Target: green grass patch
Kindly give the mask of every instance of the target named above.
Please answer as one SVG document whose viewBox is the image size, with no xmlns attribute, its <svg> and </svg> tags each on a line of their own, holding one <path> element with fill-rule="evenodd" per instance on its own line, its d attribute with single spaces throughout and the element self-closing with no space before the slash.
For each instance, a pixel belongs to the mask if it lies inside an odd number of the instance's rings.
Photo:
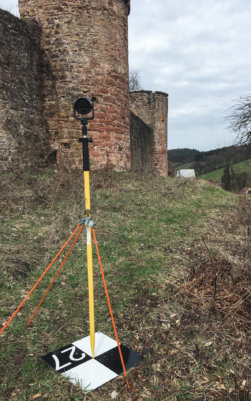
<svg viewBox="0 0 251 401">
<path fill-rule="evenodd" d="M 194 161 L 190 162 L 189 162 L 182 165 L 179 165 L 177 168 L 177 170 L 184 169 L 190 169 L 194 163 Z"/>
<path fill-rule="evenodd" d="M 170 316 L 175 315 L 180 307 L 175 297 L 177 282 L 184 281 L 184 273 L 180 271 L 188 259 L 185 251 L 198 239 L 212 217 L 220 215 L 227 208 L 235 211 L 237 200 L 236 196 L 206 183 L 193 180 L 164 178 L 127 173 L 99 173 L 91 175 L 93 217 L 108 288 L 121 342 L 147 355 L 145 361 L 134 373 L 130 373 L 133 390 L 131 395 L 126 392 L 123 380 L 118 380 L 85 397 L 80 390 L 46 367 L 39 359 L 41 355 L 88 335 L 88 297 L 85 240 L 85 231 L 74 249 L 31 325 L 26 329 L 26 324 L 50 283 L 60 264 L 54 265 L 1 337 L 1 372 L 0 397 L 1 401 L 14 400 L 21 401 L 30 400 L 37 394 L 42 393 L 38 399 L 67 401 L 78 400 L 109 400 L 112 390 L 117 389 L 119 400 L 137 400 L 142 398 L 152 400 L 174 400 L 193 399 L 191 386 L 188 377 L 184 381 L 180 375 L 193 369 L 193 364 L 184 351 L 181 358 L 175 351 L 181 338 L 189 353 L 196 337 L 186 343 L 187 337 L 173 330 L 178 326 L 179 317 L 162 317 L 166 307 L 170 312 Z M 82 176 L 78 175 L 72 179 L 66 176 L 58 177 L 47 171 L 23 177 L 17 194 L 14 175 L 4 186 L 8 189 L 0 199 L 3 204 L 8 204 L 2 217 L 0 229 L 2 237 L 2 264 L 0 269 L 1 303 L 1 326 L 6 321 L 28 292 L 83 216 L 83 201 Z M 95 319 L 96 329 L 114 337 L 96 254 L 93 245 L 94 265 Z M 31 178 L 33 179 L 32 191 L 27 198 Z M 154 353 L 143 351 L 154 348 Z M 177 370 L 177 364 L 181 367 L 184 371 Z M 65 252 L 59 257 L 62 262 Z"/>
</svg>

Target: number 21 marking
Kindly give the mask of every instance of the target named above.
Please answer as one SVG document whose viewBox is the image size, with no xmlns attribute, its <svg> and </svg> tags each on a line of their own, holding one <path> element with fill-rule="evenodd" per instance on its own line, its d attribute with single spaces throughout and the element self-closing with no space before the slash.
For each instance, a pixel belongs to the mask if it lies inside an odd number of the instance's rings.
<svg viewBox="0 0 251 401">
<path fill-rule="evenodd" d="M 78 361 L 83 360 L 86 356 L 86 354 L 84 352 L 80 357 L 76 358 L 74 357 L 74 353 L 76 349 L 77 348 L 73 345 L 74 346 L 68 347 L 68 348 L 61 351 L 61 353 L 65 353 L 66 352 L 71 351 L 70 354 L 69 359 L 74 362 L 74 361 Z M 72 364 L 72 362 L 69 362 L 65 364 L 60 366 L 60 362 L 58 358 L 54 353 L 52 356 L 55 362 L 55 370 L 57 371 L 66 367 Z"/>
</svg>

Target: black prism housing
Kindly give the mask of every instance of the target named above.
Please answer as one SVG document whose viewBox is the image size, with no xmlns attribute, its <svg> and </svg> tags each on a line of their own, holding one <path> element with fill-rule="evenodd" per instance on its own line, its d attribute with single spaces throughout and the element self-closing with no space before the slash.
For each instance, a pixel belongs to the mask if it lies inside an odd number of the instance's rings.
<svg viewBox="0 0 251 401">
<path fill-rule="evenodd" d="M 81 98 L 77 99 L 73 106 L 74 110 L 74 118 L 78 120 L 82 120 L 83 118 L 87 120 L 93 119 L 94 117 L 94 107 L 93 103 L 89 98 L 85 97 L 86 98 Z M 90 117 L 86 116 L 91 113 L 92 113 Z"/>
</svg>

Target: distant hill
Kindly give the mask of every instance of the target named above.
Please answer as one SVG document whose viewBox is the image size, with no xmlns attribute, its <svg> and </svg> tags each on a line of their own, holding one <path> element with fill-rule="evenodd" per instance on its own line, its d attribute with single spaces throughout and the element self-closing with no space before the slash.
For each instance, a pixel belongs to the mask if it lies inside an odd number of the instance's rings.
<svg viewBox="0 0 251 401">
<path fill-rule="evenodd" d="M 199 151 L 195 149 L 187 149 L 189 148 L 169 150 L 168 155 L 168 160 L 172 163 L 174 168 L 191 168 L 195 169 L 197 175 L 205 174 L 211 171 L 223 168 L 228 164 L 234 164 L 251 158 L 251 145 L 247 146 L 232 146 L 220 148 L 204 152 Z"/>
<path fill-rule="evenodd" d="M 186 164 L 186 163 L 195 161 L 197 157 L 200 157 L 201 152 L 195 149 L 191 149 L 187 148 L 179 149 L 180 148 L 176 149 L 170 150 L 168 152 L 168 157 L 169 161 L 175 164 Z"/>
</svg>

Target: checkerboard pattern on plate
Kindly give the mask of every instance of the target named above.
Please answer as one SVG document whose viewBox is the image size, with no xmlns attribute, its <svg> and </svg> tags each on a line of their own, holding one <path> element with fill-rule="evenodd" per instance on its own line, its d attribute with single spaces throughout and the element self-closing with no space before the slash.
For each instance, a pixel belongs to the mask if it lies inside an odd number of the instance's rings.
<svg viewBox="0 0 251 401">
<path fill-rule="evenodd" d="M 78 385 L 86 392 L 94 390 L 109 381 L 117 377 L 118 375 L 123 374 L 123 370 L 116 341 L 102 333 L 100 332 L 95 333 L 95 354 L 93 359 L 90 346 L 90 338 L 89 336 L 74 342 L 55 351 L 51 352 L 46 355 L 41 357 L 46 363 L 59 373 L 70 380 L 73 384 Z M 140 363 L 141 359 L 137 353 L 122 345 L 120 345 L 125 365 L 127 371 L 134 366 Z"/>
</svg>

